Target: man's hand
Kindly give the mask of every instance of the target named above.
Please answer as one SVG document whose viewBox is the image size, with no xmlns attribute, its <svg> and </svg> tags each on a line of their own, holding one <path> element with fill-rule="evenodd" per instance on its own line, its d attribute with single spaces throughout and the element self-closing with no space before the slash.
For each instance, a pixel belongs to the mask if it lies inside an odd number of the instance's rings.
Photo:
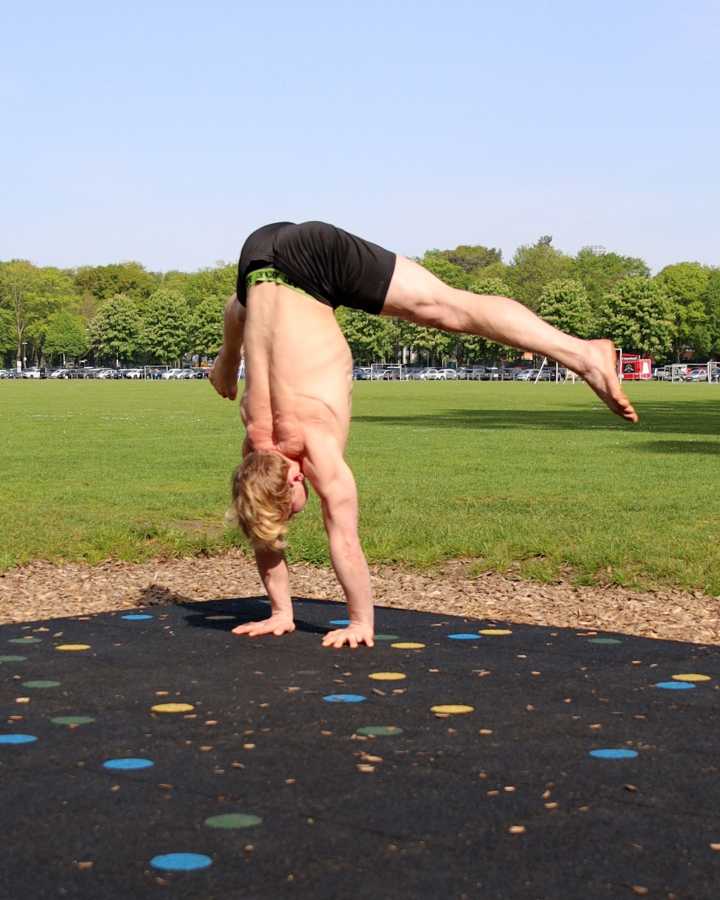
<svg viewBox="0 0 720 900">
<path fill-rule="evenodd" d="M 295 630 L 295 626 L 292 616 L 272 614 L 268 619 L 244 624 L 233 629 L 233 633 L 239 635 L 245 634 L 251 637 L 255 637 L 270 634 L 280 636 L 286 633 L 290 633 Z"/>
<path fill-rule="evenodd" d="M 224 346 L 220 351 L 210 372 L 209 379 L 217 392 L 220 396 L 233 400 L 237 397 L 238 387 L 238 375 L 240 363 L 240 357 L 229 353 Z"/>
<path fill-rule="evenodd" d="M 372 626 L 356 624 L 351 624 L 350 626 L 328 632 L 324 637 L 322 642 L 324 647 L 331 647 L 340 648 L 347 644 L 353 649 L 357 648 L 359 644 L 365 643 L 369 647 L 374 647 L 374 630 Z"/>
</svg>

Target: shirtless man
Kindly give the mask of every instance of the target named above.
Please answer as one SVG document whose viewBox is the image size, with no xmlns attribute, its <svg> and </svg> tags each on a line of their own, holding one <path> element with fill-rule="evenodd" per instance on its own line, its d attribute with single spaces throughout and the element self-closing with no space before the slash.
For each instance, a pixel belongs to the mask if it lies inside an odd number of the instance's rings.
<svg viewBox="0 0 720 900">
<path fill-rule="evenodd" d="M 246 532 L 254 547 L 258 570 L 272 605 L 270 618 L 236 627 L 235 634 L 278 635 L 295 630 L 288 571 L 282 547 L 288 519 L 302 509 L 307 499 L 306 479 L 319 495 L 333 566 L 348 605 L 350 626 L 329 632 L 323 639 L 324 647 L 374 645 L 373 608 L 368 568 L 358 537 L 358 499 L 354 477 L 344 458 L 351 416 L 352 357 L 336 321 L 333 308 L 343 305 L 453 332 L 465 332 L 550 357 L 580 375 L 613 412 L 631 423 L 639 418 L 620 386 L 616 373 L 615 349 L 609 340 L 586 341 L 560 332 L 513 299 L 471 293 L 449 287 L 417 263 L 323 222 L 301 223 L 279 223 L 263 227 L 250 235 L 243 247 L 238 268 L 237 291 L 226 306 L 224 342 L 209 378 L 220 396 L 235 400 L 241 351 L 244 346 L 246 384 L 240 410 L 246 429 L 242 463 L 233 475 L 233 518 Z"/>
</svg>

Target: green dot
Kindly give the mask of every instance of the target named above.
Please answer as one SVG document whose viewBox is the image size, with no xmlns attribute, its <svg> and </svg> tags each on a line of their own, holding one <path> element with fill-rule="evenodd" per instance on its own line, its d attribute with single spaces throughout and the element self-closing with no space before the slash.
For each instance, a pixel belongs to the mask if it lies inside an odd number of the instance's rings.
<svg viewBox="0 0 720 900">
<path fill-rule="evenodd" d="M 261 818 L 254 815 L 246 814 L 224 814 L 211 817 L 205 820 L 206 825 L 212 828 L 228 829 L 245 828 L 258 825 L 262 822 Z"/>
<path fill-rule="evenodd" d="M 358 734 L 369 736 L 392 736 L 401 734 L 404 730 L 395 726 L 364 726 L 357 729 Z"/>
<path fill-rule="evenodd" d="M 23 656 L 13 655 L 2 655 L 0 658 L 0 663 L 19 662 L 26 661 L 27 658 Z"/>
<path fill-rule="evenodd" d="M 375 641 L 394 641 L 399 640 L 399 636 L 394 634 L 375 634 Z"/>
<path fill-rule="evenodd" d="M 589 640 L 590 643 L 605 645 L 618 644 L 622 643 L 622 641 L 618 639 L 612 638 L 594 638 Z"/>
<path fill-rule="evenodd" d="M 63 716 L 52 718 L 50 721 L 54 724 L 62 726 L 68 726 L 88 724 L 94 722 L 94 718 L 87 716 Z"/>
<path fill-rule="evenodd" d="M 38 680 L 36 681 L 32 681 L 22 682 L 22 686 L 31 689 L 40 689 L 58 687 L 62 682 L 47 680 Z"/>
<path fill-rule="evenodd" d="M 10 643 L 19 644 L 32 644 L 41 643 L 42 639 L 34 637 L 23 637 L 21 638 L 16 638 L 8 640 Z"/>
</svg>

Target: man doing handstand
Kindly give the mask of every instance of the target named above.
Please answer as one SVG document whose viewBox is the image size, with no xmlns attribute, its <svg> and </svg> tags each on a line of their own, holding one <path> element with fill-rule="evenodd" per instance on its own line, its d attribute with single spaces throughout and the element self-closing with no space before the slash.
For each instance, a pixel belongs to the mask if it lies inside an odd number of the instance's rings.
<svg viewBox="0 0 720 900">
<path fill-rule="evenodd" d="M 351 416 L 352 360 L 350 350 L 336 321 L 333 310 L 341 305 L 448 331 L 470 333 L 552 358 L 581 376 L 614 413 L 632 423 L 639 418 L 617 381 L 615 347 L 607 340 L 583 340 L 557 330 L 514 299 L 477 294 L 449 287 L 419 264 L 324 222 L 269 224 L 252 233 L 243 246 L 238 267 L 237 290 L 225 309 L 224 342 L 209 376 L 218 394 L 232 400 L 236 398 L 241 351 L 244 347 L 246 381 L 240 412 L 246 428 L 242 462 L 233 475 L 231 515 L 252 542 L 259 573 L 271 603 L 271 617 L 236 627 L 235 634 L 278 635 L 294 630 L 288 569 L 283 551 L 288 520 L 305 506 L 308 481 L 320 498 L 332 563 L 348 605 L 350 626 L 329 632 L 323 639 L 324 647 L 374 645 L 373 608 L 369 573 L 358 535 L 358 500 L 354 477 L 344 458 Z"/>
</svg>

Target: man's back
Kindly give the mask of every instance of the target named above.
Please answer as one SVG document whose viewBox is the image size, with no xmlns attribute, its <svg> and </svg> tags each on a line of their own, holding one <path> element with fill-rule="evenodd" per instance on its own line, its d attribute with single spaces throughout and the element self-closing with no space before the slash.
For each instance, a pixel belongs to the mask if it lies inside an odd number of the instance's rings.
<svg viewBox="0 0 720 900">
<path fill-rule="evenodd" d="M 277 449 L 291 457 L 300 458 L 303 454 L 308 431 L 322 431 L 328 438 L 333 435 L 342 449 L 345 445 L 349 428 L 352 361 L 348 346 L 336 322 L 332 309 L 288 287 L 270 282 L 253 285 L 248 292 L 244 337 L 246 385 L 242 403 L 243 415 L 252 449 Z"/>
</svg>

